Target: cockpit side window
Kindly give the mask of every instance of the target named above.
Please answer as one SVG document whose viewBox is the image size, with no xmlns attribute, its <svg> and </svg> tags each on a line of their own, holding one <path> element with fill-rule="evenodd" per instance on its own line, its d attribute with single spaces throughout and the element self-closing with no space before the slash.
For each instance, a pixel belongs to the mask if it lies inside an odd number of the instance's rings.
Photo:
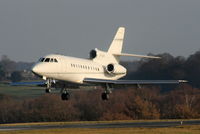
<svg viewBox="0 0 200 134">
<path fill-rule="evenodd" d="M 58 62 L 58 60 L 54 58 L 41 58 L 40 57 L 39 62 Z"/>
<path fill-rule="evenodd" d="M 43 58 L 42 57 L 41 62 L 44 62 L 45 58 Z"/>
<path fill-rule="evenodd" d="M 50 62 L 54 62 L 54 61 L 51 57 Z"/>
<path fill-rule="evenodd" d="M 43 62 L 45 58 L 41 58 L 40 57 L 39 62 Z"/>
<path fill-rule="evenodd" d="M 41 57 L 38 61 L 40 62 L 42 58 Z"/>
<path fill-rule="evenodd" d="M 44 62 L 49 62 L 50 60 L 50 58 L 46 58 Z"/>
<path fill-rule="evenodd" d="M 54 59 L 54 62 L 58 62 L 57 59 Z"/>
</svg>

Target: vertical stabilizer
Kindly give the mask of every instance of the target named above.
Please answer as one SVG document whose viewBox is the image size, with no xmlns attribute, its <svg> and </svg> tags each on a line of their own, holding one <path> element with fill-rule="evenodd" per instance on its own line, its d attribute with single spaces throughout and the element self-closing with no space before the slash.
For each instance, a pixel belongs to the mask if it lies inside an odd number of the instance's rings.
<svg viewBox="0 0 200 134">
<path fill-rule="evenodd" d="M 123 42 L 124 37 L 125 29 L 124 27 L 119 27 L 119 28 L 110 46 L 108 50 L 108 53 L 113 54 L 120 54 L 122 50 Z"/>
</svg>

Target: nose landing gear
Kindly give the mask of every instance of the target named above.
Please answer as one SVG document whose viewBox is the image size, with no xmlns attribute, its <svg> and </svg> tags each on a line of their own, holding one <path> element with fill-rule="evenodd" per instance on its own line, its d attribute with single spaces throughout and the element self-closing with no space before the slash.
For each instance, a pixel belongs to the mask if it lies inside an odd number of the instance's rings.
<svg viewBox="0 0 200 134">
<path fill-rule="evenodd" d="M 51 79 L 47 79 L 46 84 L 47 88 L 46 86 L 45 92 L 47 93 L 51 93 L 51 89 L 53 80 Z"/>
<path fill-rule="evenodd" d="M 47 93 L 51 93 L 51 89 L 50 88 L 46 88 L 45 91 Z"/>
</svg>

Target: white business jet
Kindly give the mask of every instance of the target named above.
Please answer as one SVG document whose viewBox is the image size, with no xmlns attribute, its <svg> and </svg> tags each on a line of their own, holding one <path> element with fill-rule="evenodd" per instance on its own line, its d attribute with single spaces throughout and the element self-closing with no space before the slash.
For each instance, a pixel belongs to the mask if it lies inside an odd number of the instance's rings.
<svg viewBox="0 0 200 134">
<path fill-rule="evenodd" d="M 108 100 L 113 86 L 116 85 L 133 85 L 164 84 L 177 84 L 183 82 L 187 82 L 183 80 L 117 80 L 125 76 L 127 72 L 126 68 L 119 64 L 119 60 L 120 56 L 130 56 L 144 58 L 150 58 L 159 59 L 160 57 L 122 53 L 122 49 L 125 30 L 125 27 L 120 27 L 117 32 L 107 52 L 96 49 L 90 51 L 90 58 L 86 59 L 78 58 L 54 54 L 47 55 L 39 59 L 39 61 L 32 67 L 32 72 L 39 76 L 45 80 L 46 90 L 47 93 L 51 92 L 51 87 L 55 86 L 57 87 L 61 87 L 61 96 L 62 100 L 67 100 L 70 98 L 69 89 L 77 88 L 80 86 L 87 86 L 91 85 L 94 86 L 98 85 L 105 88 L 105 92 L 102 93 L 102 100 Z M 43 82 L 34 82 L 38 85 L 44 84 Z M 15 83 L 12 85 L 21 85 L 26 83 Z"/>
</svg>

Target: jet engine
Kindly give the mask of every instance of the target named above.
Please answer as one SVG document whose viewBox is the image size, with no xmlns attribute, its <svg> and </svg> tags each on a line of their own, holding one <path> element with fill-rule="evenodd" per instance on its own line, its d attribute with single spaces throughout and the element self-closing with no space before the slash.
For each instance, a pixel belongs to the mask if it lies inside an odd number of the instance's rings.
<svg viewBox="0 0 200 134">
<path fill-rule="evenodd" d="M 97 57 L 97 51 L 95 50 L 91 50 L 89 56 L 90 54 L 90 59 L 93 59 Z"/>
<path fill-rule="evenodd" d="M 126 72 L 126 68 L 125 68 L 122 66 L 118 64 L 108 64 L 106 67 L 106 71 L 110 74 L 125 74 Z"/>
</svg>

